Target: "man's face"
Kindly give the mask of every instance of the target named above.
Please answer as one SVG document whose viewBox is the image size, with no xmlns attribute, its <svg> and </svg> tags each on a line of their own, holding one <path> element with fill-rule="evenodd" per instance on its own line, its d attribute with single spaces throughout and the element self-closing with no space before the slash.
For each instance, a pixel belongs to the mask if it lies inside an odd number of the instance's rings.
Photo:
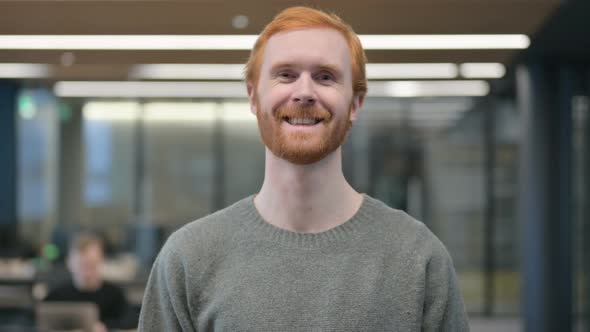
<svg viewBox="0 0 590 332">
<path fill-rule="evenodd" d="M 257 117 L 262 140 L 272 153 L 295 164 L 310 164 L 320 160 L 341 146 L 360 106 L 359 97 L 353 97 L 351 60 L 350 51 L 344 37 L 336 30 L 325 28 L 315 28 L 286 31 L 276 34 L 269 39 L 265 48 L 257 87 L 248 86 L 252 111 Z"/>
<path fill-rule="evenodd" d="M 100 287 L 102 283 L 102 277 L 101 273 L 104 260 L 103 251 L 99 245 L 91 245 L 79 251 L 72 251 L 68 258 L 68 266 L 71 272 L 73 280 L 77 288 L 84 290 L 94 290 Z"/>
</svg>

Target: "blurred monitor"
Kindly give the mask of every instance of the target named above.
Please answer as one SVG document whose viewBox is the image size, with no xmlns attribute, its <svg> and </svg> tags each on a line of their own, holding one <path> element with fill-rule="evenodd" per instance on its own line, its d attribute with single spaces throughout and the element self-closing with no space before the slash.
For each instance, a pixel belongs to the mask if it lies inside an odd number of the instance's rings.
<svg viewBox="0 0 590 332">
<path fill-rule="evenodd" d="M 92 332 L 95 324 L 99 321 L 98 307 L 93 303 L 87 302 L 42 302 L 37 305 L 36 311 L 37 327 L 40 332 L 77 331 Z"/>
<path fill-rule="evenodd" d="M 18 237 L 17 224 L 12 222 L 8 223 L 0 219 L 0 257 L 19 257 L 19 244 Z"/>
<path fill-rule="evenodd" d="M 150 269 L 157 255 L 165 241 L 164 230 L 161 226 L 145 224 L 133 224 L 127 227 L 127 231 L 124 250 L 135 253 L 135 254 L 139 259 L 142 265 Z"/>
</svg>

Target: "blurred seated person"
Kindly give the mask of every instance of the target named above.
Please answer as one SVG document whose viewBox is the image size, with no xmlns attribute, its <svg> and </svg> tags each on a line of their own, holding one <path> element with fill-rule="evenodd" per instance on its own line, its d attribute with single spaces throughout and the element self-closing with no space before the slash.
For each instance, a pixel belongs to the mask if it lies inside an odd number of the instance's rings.
<svg viewBox="0 0 590 332">
<path fill-rule="evenodd" d="M 92 233 L 84 232 L 76 235 L 70 242 L 67 259 L 67 266 L 72 278 L 50 290 L 44 301 L 89 302 L 96 304 L 99 311 L 100 323 L 95 327 L 95 332 L 100 332 L 112 329 L 123 329 L 132 327 L 128 318 L 129 306 L 123 290 L 119 287 L 102 279 L 102 268 L 104 261 L 104 244 L 100 237 Z"/>
</svg>

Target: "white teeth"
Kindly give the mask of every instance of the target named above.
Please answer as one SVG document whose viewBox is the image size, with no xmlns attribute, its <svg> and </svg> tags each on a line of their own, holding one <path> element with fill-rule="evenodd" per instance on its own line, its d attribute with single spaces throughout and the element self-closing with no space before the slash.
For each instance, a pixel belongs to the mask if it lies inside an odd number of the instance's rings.
<svg viewBox="0 0 590 332">
<path fill-rule="evenodd" d="M 316 123 L 316 120 L 313 118 L 292 118 L 287 121 L 292 125 L 312 125 Z"/>
</svg>

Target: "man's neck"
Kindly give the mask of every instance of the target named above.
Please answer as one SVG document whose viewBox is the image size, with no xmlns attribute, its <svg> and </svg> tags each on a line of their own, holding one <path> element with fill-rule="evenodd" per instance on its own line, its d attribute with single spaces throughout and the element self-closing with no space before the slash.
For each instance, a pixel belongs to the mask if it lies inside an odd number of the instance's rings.
<svg viewBox="0 0 590 332">
<path fill-rule="evenodd" d="M 254 201 L 258 211 L 266 221 L 280 228 L 295 232 L 306 233 L 317 233 L 329 230 L 345 222 L 355 214 L 362 202 L 362 196 L 353 189 L 345 179 L 342 172 L 341 157 L 341 148 L 337 150 L 317 163 L 306 165 L 296 165 L 274 156 L 270 151 L 266 150 L 265 176 L 263 186 Z"/>
</svg>

